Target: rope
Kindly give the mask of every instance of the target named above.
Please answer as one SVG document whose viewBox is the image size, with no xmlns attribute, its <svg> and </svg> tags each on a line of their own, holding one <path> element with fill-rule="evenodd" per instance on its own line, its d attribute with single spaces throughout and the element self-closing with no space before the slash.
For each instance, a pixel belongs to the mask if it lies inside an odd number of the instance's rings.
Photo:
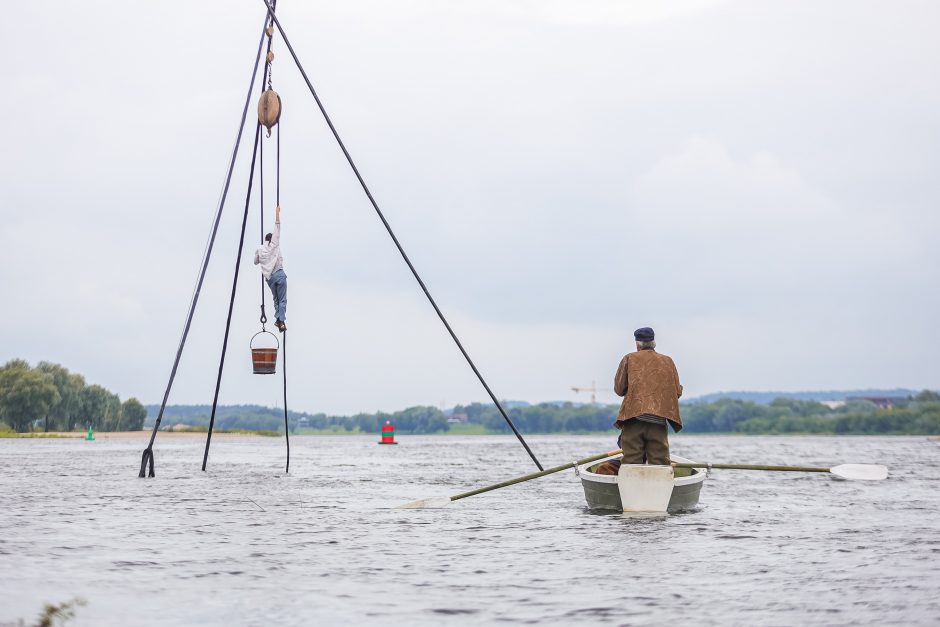
<svg viewBox="0 0 940 627">
<path fill-rule="evenodd" d="M 541 465 L 472 360 L 435 301 L 399 241 L 370 191 L 339 135 L 286 35 L 284 30 L 274 12 L 274 7 L 264 0 L 269 16 L 283 38 L 284 42 L 327 124 L 367 197 L 408 267 L 443 324 L 471 368 L 497 408 L 539 470 L 543 470 Z"/>
<path fill-rule="evenodd" d="M 139 475 L 140 479 L 145 477 L 145 472 L 149 470 L 147 476 L 154 477 L 154 465 L 153 446 L 177 372 L 206 273 L 228 193 L 254 87 L 261 56 L 268 19 L 266 15 L 253 69 L 251 79 L 227 173 L 218 204 L 216 213 L 205 250 L 198 279 L 191 297 L 190 305 L 160 409 L 157 416 L 147 448 L 143 451 Z"/>
<path fill-rule="evenodd" d="M 264 222 L 264 183 L 263 148 L 264 143 L 262 140 L 260 150 L 260 177 L 259 181 L 260 187 L 260 242 L 263 246 L 265 237 Z M 268 36 L 266 51 L 266 60 L 263 72 L 262 81 L 262 93 L 265 88 L 266 83 L 269 89 L 271 86 L 271 62 L 267 60 L 267 55 L 271 52 L 273 41 L 273 36 L 267 32 L 273 25 L 268 23 L 268 18 L 266 14 L 266 22 L 267 26 L 264 33 Z M 265 330 L 267 319 L 265 308 L 265 280 L 263 274 L 260 278 L 260 307 L 261 311 L 260 322 L 262 326 L 262 330 Z M 271 8 L 275 8 L 277 0 L 273 0 Z"/>
<path fill-rule="evenodd" d="M 260 133 L 262 126 L 260 122 L 257 122 L 247 191 L 238 250 L 236 260 L 230 299 L 215 389 L 203 461 L 202 470 L 206 470 L 208 454 L 212 436 L 227 346 L 228 341 L 241 261 L 250 202 L 256 162 L 259 150 Z"/>
<path fill-rule="evenodd" d="M 264 222 L 264 177 L 263 148 L 264 142 L 262 141 L 259 148 L 259 170 L 260 206 L 260 244 L 264 245 L 265 241 Z M 265 279 L 263 273 L 260 278 L 260 308 L 261 312 L 260 321 L 264 332 L 267 319 L 265 308 Z"/>
<path fill-rule="evenodd" d="M 283 354 L 282 358 L 283 362 L 283 390 L 284 412 L 285 435 L 286 449 L 286 464 L 285 473 L 289 473 L 290 459 L 290 451 L 287 402 L 287 376 L 286 357 L 287 329 L 283 333 Z"/>
</svg>

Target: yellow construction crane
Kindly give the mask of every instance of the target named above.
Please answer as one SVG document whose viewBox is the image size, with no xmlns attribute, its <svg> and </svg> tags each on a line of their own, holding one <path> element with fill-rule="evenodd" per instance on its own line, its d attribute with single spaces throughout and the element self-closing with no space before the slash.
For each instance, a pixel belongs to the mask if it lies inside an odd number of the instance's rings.
<svg viewBox="0 0 940 627">
<path fill-rule="evenodd" d="M 592 381 L 592 387 L 580 387 L 572 386 L 570 389 L 576 393 L 585 392 L 591 392 L 591 403 L 596 405 L 596 396 L 597 392 L 611 392 L 615 391 L 611 388 L 596 388 L 596 381 Z"/>
</svg>

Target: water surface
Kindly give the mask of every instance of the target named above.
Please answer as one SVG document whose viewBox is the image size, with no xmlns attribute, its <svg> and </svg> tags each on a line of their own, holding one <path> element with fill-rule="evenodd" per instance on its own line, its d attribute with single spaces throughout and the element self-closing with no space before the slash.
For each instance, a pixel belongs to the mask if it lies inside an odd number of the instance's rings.
<svg viewBox="0 0 940 627">
<path fill-rule="evenodd" d="M 940 443 L 921 438 L 680 436 L 672 438 L 674 453 L 702 461 L 815 465 L 876 461 L 890 465 L 890 479 L 879 483 L 835 481 L 822 475 L 713 471 L 705 484 L 699 510 L 662 519 L 638 520 L 587 512 L 579 482 L 572 471 L 457 502 L 442 510 L 396 510 L 393 506 L 418 498 L 449 495 L 532 471 L 532 463 L 512 437 L 400 437 L 399 447 L 376 446 L 374 437 L 293 437 L 291 475 L 284 474 L 282 438 L 214 438 L 208 473 L 201 472 L 202 440 L 157 438 L 155 479 L 137 479 L 142 440 L 0 440 L 0 623 L 33 618 L 42 604 L 83 596 L 89 604 L 79 610 L 75 625 L 300 625 L 368 621 L 372 624 L 522 624 L 933 625 L 940 623 Z M 529 441 L 546 467 L 613 448 L 614 437 L 542 436 Z"/>
</svg>

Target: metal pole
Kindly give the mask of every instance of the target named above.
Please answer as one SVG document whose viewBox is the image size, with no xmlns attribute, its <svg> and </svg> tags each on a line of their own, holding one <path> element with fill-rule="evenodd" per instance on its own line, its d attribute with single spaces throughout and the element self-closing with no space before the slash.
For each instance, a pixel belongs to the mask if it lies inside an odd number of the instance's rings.
<svg viewBox="0 0 940 627">
<path fill-rule="evenodd" d="M 456 345 L 504 419 L 537 467 L 542 470 L 541 465 L 472 360 L 453 330 L 404 250 L 365 182 L 339 135 L 288 39 L 272 7 L 267 1 L 263 0 L 271 18 L 281 35 L 295 63 L 318 106 L 333 135 L 366 195 L 405 262 Z"/>
</svg>

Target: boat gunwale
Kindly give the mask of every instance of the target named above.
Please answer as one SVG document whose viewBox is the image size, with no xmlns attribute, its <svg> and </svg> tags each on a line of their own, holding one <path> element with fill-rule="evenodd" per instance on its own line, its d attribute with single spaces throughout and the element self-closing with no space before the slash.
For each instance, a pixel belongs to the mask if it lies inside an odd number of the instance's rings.
<svg viewBox="0 0 940 627">
<path fill-rule="evenodd" d="M 590 471 L 589 467 L 621 458 L 622 454 L 619 453 L 593 462 L 580 465 L 576 468 L 577 474 L 581 479 L 598 483 L 617 484 L 617 475 L 602 475 Z M 706 469 L 702 469 L 694 468 L 692 474 L 687 476 L 674 478 L 674 487 L 686 486 L 704 482 L 708 474 Z M 684 463 L 695 463 L 691 460 L 676 456 L 669 456 L 673 462 Z"/>
</svg>

